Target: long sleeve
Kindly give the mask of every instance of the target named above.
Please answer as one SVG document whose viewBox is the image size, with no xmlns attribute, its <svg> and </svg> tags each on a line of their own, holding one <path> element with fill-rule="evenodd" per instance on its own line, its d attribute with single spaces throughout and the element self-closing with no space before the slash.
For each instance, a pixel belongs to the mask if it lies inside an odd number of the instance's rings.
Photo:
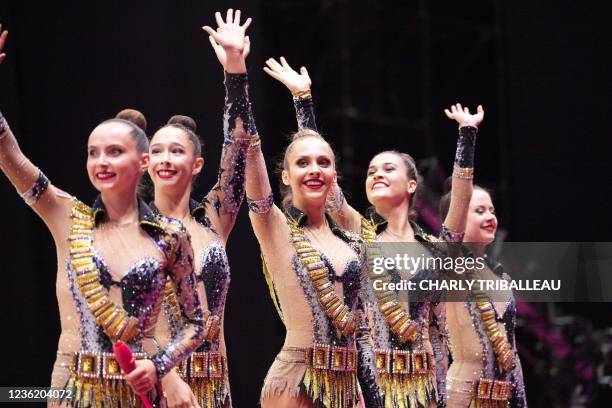
<svg viewBox="0 0 612 408">
<path fill-rule="evenodd" d="M 203 202 L 212 206 L 212 210 L 209 215 L 212 219 L 216 228 L 226 236 L 233 225 L 245 193 L 245 177 L 247 154 L 251 141 L 257 136 L 257 131 L 249 97 L 247 74 L 235 74 L 225 73 L 225 85 L 226 93 L 223 118 L 224 136 L 223 148 L 217 182 L 204 199 Z"/>
<path fill-rule="evenodd" d="M 451 240 L 445 239 L 449 242 L 461 242 L 466 226 L 466 221 L 469 207 L 469 203 L 472 195 L 473 185 L 474 160 L 476 137 L 478 128 L 471 126 L 464 126 L 459 128 L 452 181 L 451 199 L 448 213 L 444 221 L 444 226 Z"/>
<path fill-rule="evenodd" d="M 181 332 L 171 338 L 169 344 L 152 358 L 159 377 L 163 377 L 171 369 L 184 359 L 202 343 L 215 324 L 218 328 L 218 319 L 206 312 L 206 320 L 201 308 L 196 288 L 195 276 L 193 272 L 193 251 L 189 237 L 182 223 L 175 231 L 167 231 L 168 239 L 171 243 L 171 250 L 168 254 L 168 273 L 174 284 L 181 315 L 184 321 Z"/>
<path fill-rule="evenodd" d="M 296 117 L 299 130 L 310 129 L 317 131 L 317 128 L 314 111 L 314 105 L 313 101 L 312 96 L 304 97 L 299 97 L 295 96 L 297 97 L 293 97 L 294 105 L 296 113 Z"/>
</svg>

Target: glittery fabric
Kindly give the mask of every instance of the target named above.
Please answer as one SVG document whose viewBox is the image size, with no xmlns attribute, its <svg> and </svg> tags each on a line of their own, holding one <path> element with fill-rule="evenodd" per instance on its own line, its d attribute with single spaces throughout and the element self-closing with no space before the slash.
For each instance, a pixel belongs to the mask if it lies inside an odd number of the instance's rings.
<svg viewBox="0 0 612 408">
<path fill-rule="evenodd" d="M 21 198 L 24 200 L 27 205 L 32 205 L 37 202 L 40 197 L 46 190 L 48 188 L 49 182 L 48 178 L 40 171 L 38 177 L 34 184 L 26 191 L 20 194 Z"/>
<path fill-rule="evenodd" d="M 477 407 L 481 406 L 473 394 L 462 392 L 460 384 L 474 382 L 481 378 L 494 380 L 509 381 L 511 385 L 509 407 L 527 407 L 525 389 L 519 357 L 514 345 L 514 332 L 516 324 L 516 307 L 514 299 L 510 292 L 508 301 L 503 304 L 503 313 L 499 313 L 499 308 L 502 304 L 495 302 L 499 306 L 494 307 L 497 324 L 505 335 L 513 349 L 515 363 L 510 371 L 503 370 L 499 363 L 483 323 L 480 312 L 473 301 L 455 302 L 447 304 L 447 309 L 449 313 L 448 324 L 450 348 L 452 352 L 453 363 L 449 370 L 449 378 L 453 378 L 452 385 L 449 389 L 447 402 L 455 404 L 469 402 L 470 406 Z M 487 259 L 487 264 L 491 271 L 498 277 L 507 276 L 503 271 L 501 264 L 494 263 Z M 472 326 L 474 330 L 466 330 Z"/>
<path fill-rule="evenodd" d="M 459 133 L 455 158 L 455 166 L 462 168 L 474 168 L 474 160 L 476 137 L 478 129 L 472 126 L 464 126 L 459 128 Z"/>
<path fill-rule="evenodd" d="M 80 352 L 93 354 L 112 351 L 109 340 L 97 324 L 76 281 L 75 272 L 71 269 L 74 240 L 69 235 L 76 222 L 73 211 L 78 204 L 90 218 L 81 220 L 89 251 L 86 255 L 91 262 L 91 274 L 99 283 L 100 294 L 105 300 L 108 296 L 117 308 L 123 306 L 123 301 L 127 299 L 125 314 L 135 313 L 130 318 L 137 322 L 140 336 L 131 342 L 135 352 L 144 351 L 151 357 L 158 351 L 152 338 L 146 337 L 154 323 L 162 293 L 161 289 L 166 276 L 171 276 L 180 289 L 180 301 L 187 323 L 184 327 L 183 341 L 159 353 L 158 371 L 162 374 L 202 341 L 202 317 L 192 277 L 192 256 L 188 238 L 183 229 L 169 221 L 153 216 L 144 204 L 139 202 L 139 221 L 125 226 L 114 225 L 104 220 L 101 201 L 97 208 L 91 209 L 51 184 L 45 189 L 38 188 L 38 200 L 32 206 L 48 227 L 54 239 L 58 264 L 55 287 L 61 325 L 61 332 L 58 343 L 58 356 L 50 381 L 53 387 L 75 387 L 81 397 L 70 400 L 69 405 L 84 407 L 94 405 L 100 407 L 117 406 L 118 395 L 111 405 L 104 402 L 105 392 L 129 392 L 125 381 L 113 379 L 113 384 L 104 381 L 93 365 L 92 379 L 83 377 L 66 360 Z M 25 191 L 40 181 L 40 171 L 20 150 L 14 135 L 8 130 L 0 145 L 0 167 L 18 191 Z M 99 263 L 95 262 L 94 250 L 103 255 L 117 281 L 122 281 L 123 287 L 112 286 L 107 292 L 99 280 Z M 151 279 L 154 269 L 163 279 Z"/>
<path fill-rule="evenodd" d="M 425 352 L 433 356 L 433 360 L 427 374 L 416 376 L 410 376 L 399 374 L 378 374 L 377 379 L 381 394 L 385 402 L 385 407 L 400 408 L 431 407 L 443 399 L 445 387 L 444 382 L 446 373 L 447 357 L 447 350 L 444 323 L 445 319 L 445 308 L 441 300 L 442 293 L 433 293 L 431 298 L 426 301 L 411 301 L 405 293 L 398 292 L 399 299 L 408 312 L 411 320 L 417 324 L 416 337 L 411 341 L 404 342 L 399 340 L 395 334 L 391 332 L 375 301 L 374 294 L 370 295 L 372 302 L 370 323 L 372 327 L 372 337 L 375 349 L 388 350 L 398 350 L 418 352 Z M 424 250 L 437 256 L 442 255 L 445 247 L 440 238 L 427 234 L 416 223 L 411 223 L 417 241 L 422 245 Z M 397 282 L 401 279 L 409 279 L 414 281 L 432 279 L 438 277 L 438 272 L 434 270 L 421 270 L 410 276 L 404 276 L 398 271 L 390 271 L 391 280 Z M 380 215 L 373 213 L 368 222 L 378 235 L 385 230 L 387 223 Z"/>
<path fill-rule="evenodd" d="M 401 381 L 397 382 L 400 376 L 383 381 L 378 376 L 372 351 L 368 352 L 360 352 L 360 381 L 363 392 L 368 397 L 367 406 L 384 406 L 390 408 L 410 408 L 435 404 L 437 398 L 435 381 L 437 373 L 432 369 L 430 374 L 415 381 L 407 376 L 403 376 Z M 431 346 L 428 333 L 429 323 L 434 310 L 441 315 L 438 320 L 443 321 L 444 308 L 437 303 L 435 309 L 430 302 L 418 303 L 410 303 L 409 310 L 410 315 L 418 323 L 418 339 L 413 342 L 405 343 L 400 342 L 390 330 L 376 304 L 376 300 L 366 276 L 367 283 L 364 287 L 364 312 L 368 317 L 367 321 L 371 332 L 371 346 L 377 349 L 401 349 L 442 353 L 446 351 L 445 343 L 440 340 L 440 346 L 434 351 Z M 309 128 L 316 130 L 316 125 L 312 98 L 302 99 L 294 98 L 294 105 L 299 129 Z M 338 219 L 342 227 L 361 235 L 361 215 L 351 208 L 348 214 L 342 214 Z M 328 199 L 329 207 L 335 219 L 344 203 L 344 198 L 342 190 L 338 188 L 333 200 Z M 421 228 L 413 224 L 417 238 L 424 242 L 434 240 L 423 232 Z M 378 218 L 372 222 L 383 230 L 386 226 L 386 221 L 376 214 Z M 437 353 L 435 361 L 445 361 L 445 357 Z M 399 280 L 401 276 L 397 273 L 394 279 Z M 359 343 L 366 344 L 363 338 Z"/>
<path fill-rule="evenodd" d="M 293 98 L 297 121 L 299 130 L 307 129 L 311 129 L 317 131 L 317 128 L 314 111 L 314 106 L 313 101 L 311 96 L 307 98 Z"/>
<path fill-rule="evenodd" d="M 271 292 L 277 297 L 287 331 L 284 347 L 312 347 L 314 343 L 354 347 L 356 334 L 340 335 L 323 309 L 317 297 L 307 270 L 298 257 L 291 241 L 291 235 L 286 216 L 275 205 L 266 213 L 251 216 L 265 217 L 267 228 L 260 228 L 254 221 L 254 229 L 260 243 L 272 286 Z M 285 362 L 280 354 L 268 372 L 261 395 L 262 400 L 271 405 L 282 396 L 293 398 L 308 398 L 318 407 L 353 407 L 358 401 L 358 392 L 355 386 L 357 376 L 356 372 L 338 372 L 316 369 L 299 362 Z M 362 244 L 356 240 L 354 234 L 348 234 L 337 227 L 333 220 L 328 218 L 332 236 L 325 236 L 324 242 L 312 241 L 312 245 L 321 253 L 321 259 L 327 268 L 330 281 L 335 283 L 337 293 L 341 293 L 345 303 L 353 313 L 358 313 L 358 300 L 365 271 L 365 251 Z M 307 221 L 304 213 L 293 207 L 288 210 L 288 216 L 303 227 Z"/>
<path fill-rule="evenodd" d="M 139 319 L 142 337 L 153 338 L 155 326 L 161 305 L 166 276 L 170 276 L 174 283 L 181 312 L 185 324 L 181 335 L 174 338 L 167 346 L 151 358 L 160 377 L 181 361 L 202 342 L 206 335 L 204 328 L 202 310 L 198 299 L 193 271 L 193 250 L 185 228 L 180 221 L 164 217 L 154 213 L 145 203 L 139 201 L 139 214 L 141 227 L 148 233 L 165 257 L 165 264 L 161 265 L 154 259 L 145 259 L 135 265 L 136 269 L 131 269 L 121 280 L 122 296 L 125 310 Z M 99 198 L 94 205 L 95 216 L 98 220 L 104 209 Z"/>
<path fill-rule="evenodd" d="M 218 216 L 225 214 L 236 214 L 244 197 L 245 189 L 245 174 L 246 158 L 251 138 L 257 133 L 249 99 L 247 75 L 225 73 L 225 80 L 226 94 L 224 112 L 224 141 L 217 183 L 210 192 L 204 202 L 213 206 Z M 236 138 L 235 134 L 238 117 L 242 122 L 246 135 Z"/>
<path fill-rule="evenodd" d="M 258 200 L 252 200 L 247 197 L 247 203 L 249 210 L 254 212 L 262 214 L 263 213 L 267 213 L 272 207 L 274 203 L 273 196 L 272 192 L 266 199 Z"/>
</svg>

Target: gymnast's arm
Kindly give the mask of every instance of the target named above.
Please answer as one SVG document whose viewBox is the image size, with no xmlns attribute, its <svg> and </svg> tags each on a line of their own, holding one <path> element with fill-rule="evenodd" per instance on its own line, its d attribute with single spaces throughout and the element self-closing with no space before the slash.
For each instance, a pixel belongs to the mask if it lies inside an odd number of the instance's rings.
<svg viewBox="0 0 612 408">
<path fill-rule="evenodd" d="M 450 110 L 445 109 L 446 116 L 450 119 L 456 120 L 459 126 L 459 132 L 453 172 L 451 196 L 449 211 L 443 223 L 442 238 L 448 242 L 462 242 L 467 220 L 467 216 L 473 188 L 474 157 L 476 138 L 478 128 L 484 117 L 484 109 L 479 105 L 475 114 L 470 114 L 469 109 L 457 104 L 452 106 Z"/>
<path fill-rule="evenodd" d="M 250 42 L 245 33 L 252 20 L 248 18 L 241 26 L 240 21 L 240 10 L 229 9 L 225 22 L 218 11 L 215 15 L 218 26 L 217 31 L 208 26 L 202 27 L 209 35 L 209 39 L 217 57 L 224 69 L 225 77 L 224 81 L 226 93 L 223 118 L 224 122 L 224 139 L 217 183 L 203 200 L 207 207 L 207 212 L 216 230 L 225 242 L 235 223 L 239 208 L 244 198 L 245 190 L 245 172 L 247 152 L 250 144 L 257 139 L 257 131 L 249 97 L 248 80 L 246 66 L 246 58 L 250 49 Z M 237 130 L 237 122 L 239 118 L 242 124 L 242 129 Z"/>
<path fill-rule="evenodd" d="M 270 58 L 266 61 L 267 67 L 264 67 L 264 71 L 287 87 L 293 96 L 294 105 L 296 112 L 296 117 L 299 131 L 310 129 L 318 132 L 314 111 L 314 105 L 311 93 L 311 88 L 312 82 L 306 68 L 302 66 L 299 73 L 294 70 L 287 62 L 284 57 L 280 57 L 280 63 L 273 58 Z M 332 216 L 337 223 L 344 229 L 359 233 L 361 228 L 361 214 L 348 204 L 340 187 L 337 183 L 334 183 L 326 201 L 326 209 Z"/>
<path fill-rule="evenodd" d="M 69 195 L 52 186 L 44 174 L 24 155 L 19 146 L 16 138 L 12 132 L 7 121 L 0 111 L 0 168 L 24 200 L 43 220 L 53 235 L 56 242 L 61 241 L 62 235 L 66 229 L 65 224 L 69 217 L 72 201 Z M 6 56 L 2 51 L 8 32 L 2 31 L 0 25 L 0 64 Z"/>
</svg>

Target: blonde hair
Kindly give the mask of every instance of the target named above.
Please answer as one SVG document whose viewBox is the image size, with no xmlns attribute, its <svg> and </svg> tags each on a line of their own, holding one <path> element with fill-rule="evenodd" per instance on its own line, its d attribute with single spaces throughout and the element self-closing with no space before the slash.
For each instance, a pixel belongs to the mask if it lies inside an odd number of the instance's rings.
<svg viewBox="0 0 612 408">
<path fill-rule="evenodd" d="M 335 166 L 335 153 L 327 141 L 321 134 L 314 130 L 310 129 L 303 129 L 293 133 L 290 137 L 291 141 L 284 151 L 283 158 L 279 164 L 277 170 L 280 176 L 282 172 L 288 170 L 289 166 L 287 159 L 288 155 L 294 148 L 297 142 L 309 137 L 318 139 L 329 145 L 334 158 L 334 168 Z M 282 201 L 282 207 L 286 209 L 288 208 L 292 201 L 292 194 L 290 186 L 285 185 L 282 181 L 282 177 L 281 176 L 280 190 Z"/>
</svg>

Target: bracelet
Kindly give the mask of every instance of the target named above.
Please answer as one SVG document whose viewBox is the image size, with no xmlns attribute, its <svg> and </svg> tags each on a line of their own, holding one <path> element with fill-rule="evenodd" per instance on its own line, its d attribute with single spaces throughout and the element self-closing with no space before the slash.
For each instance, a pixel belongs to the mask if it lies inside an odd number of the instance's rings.
<svg viewBox="0 0 612 408">
<path fill-rule="evenodd" d="M 40 171 L 37 179 L 28 190 L 20 194 L 20 197 L 30 206 L 36 203 L 40 197 L 47 189 L 49 185 L 49 181 L 47 177 Z"/>
<path fill-rule="evenodd" d="M 307 90 L 298 91 L 294 93 L 292 93 L 294 100 L 301 100 L 308 99 L 312 98 L 311 90 L 309 89 Z"/>
<path fill-rule="evenodd" d="M 263 199 L 255 200 L 251 199 L 247 196 L 247 205 L 249 210 L 255 213 L 262 214 L 268 213 L 274 204 L 273 198 L 273 194 L 271 192 L 268 197 Z"/>
<path fill-rule="evenodd" d="M 469 180 L 474 178 L 474 168 L 460 167 L 455 164 L 454 166 L 453 173 L 453 177 L 456 177 L 461 179 L 465 179 Z"/>
<path fill-rule="evenodd" d="M 449 229 L 444 225 L 442 225 L 442 229 L 440 235 L 440 236 L 445 242 L 456 243 L 462 243 L 465 235 L 465 232 L 455 231 Z"/>
<path fill-rule="evenodd" d="M 251 138 L 249 144 L 249 150 L 252 149 L 256 148 L 256 147 L 261 145 L 261 140 L 258 134 L 257 134 Z"/>
<path fill-rule="evenodd" d="M 344 195 L 341 189 L 339 192 L 333 199 L 329 199 L 326 201 L 325 208 L 327 211 L 332 213 L 337 212 L 341 209 L 344 203 L 345 199 Z"/>
</svg>

